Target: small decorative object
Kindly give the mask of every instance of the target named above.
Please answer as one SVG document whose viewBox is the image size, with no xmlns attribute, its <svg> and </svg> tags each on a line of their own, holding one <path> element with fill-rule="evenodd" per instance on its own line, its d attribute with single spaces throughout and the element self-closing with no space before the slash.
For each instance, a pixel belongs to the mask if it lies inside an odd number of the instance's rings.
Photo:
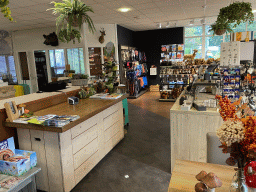
<svg viewBox="0 0 256 192">
<path fill-rule="evenodd" d="M 56 22 L 57 30 L 58 32 L 58 28 L 61 24 L 62 28 L 58 34 L 59 39 L 63 42 L 70 42 L 72 39 L 74 43 L 76 38 L 80 43 L 81 34 L 80 36 L 80 31 L 79 31 L 73 28 L 78 26 L 79 30 L 80 30 L 83 23 L 87 23 L 88 28 L 90 32 L 94 32 L 95 31 L 95 27 L 91 18 L 91 17 L 86 13 L 91 12 L 93 13 L 93 9 L 89 6 L 85 5 L 82 1 L 78 0 L 63 0 L 63 2 L 51 2 L 53 3 L 55 7 L 53 8 L 47 9 L 49 10 L 53 10 L 53 14 L 61 14 L 57 17 Z"/>
<path fill-rule="evenodd" d="M 21 104 L 17 107 L 21 108 L 21 114 L 24 114 L 25 109 L 26 105 L 25 104 Z"/>
<path fill-rule="evenodd" d="M 106 35 L 105 31 L 106 32 L 103 27 L 100 32 L 101 34 L 100 38 L 99 36 L 99 41 L 102 45 L 103 44 L 105 40 L 104 39 L 105 34 Z"/>
<path fill-rule="evenodd" d="M 256 192 L 256 161 L 253 161 L 249 163 L 245 166 L 244 170 L 245 176 L 245 180 L 250 192 Z"/>
<path fill-rule="evenodd" d="M 222 182 L 221 181 L 215 174 L 211 172 L 207 174 L 205 171 L 201 171 L 197 176 L 196 174 L 196 179 L 201 182 L 195 185 L 195 191 L 198 192 L 213 192 L 216 190 L 214 189 L 222 186 Z"/>
<path fill-rule="evenodd" d="M 238 167 L 236 169 L 237 181 L 232 185 L 237 187 L 237 192 L 243 192 L 248 191 L 248 187 L 246 186 L 245 181 L 244 170 L 245 166 L 256 159 L 256 140 L 254 139 L 256 136 L 256 132 L 254 131 L 256 127 L 256 117 L 251 115 L 250 113 L 246 113 L 245 109 L 248 104 L 240 104 L 242 97 L 237 101 L 233 103 L 226 97 L 216 96 L 219 101 L 220 111 L 221 116 L 224 121 L 223 125 L 217 130 L 217 135 L 222 144 L 219 148 L 222 148 L 223 153 L 230 153 L 230 157 L 227 159 L 226 163 L 232 166 L 237 163 Z"/>
<path fill-rule="evenodd" d="M 87 97 L 87 95 L 86 91 L 82 88 L 79 92 L 78 94 L 80 99 L 83 99 Z"/>
<path fill-rule="evenodd" d="M 55 32 L 52 33 L 48 34 L 50 35 L 43 35 L 43 36 L 45 39 L 44 43 L 45 45 L 58 46 L 59 45 L 58 38 Z"/>
<path fill-rule="evenodd" d="M 220 9 L 220 11 L 216 21 L 215 24 L 211 25 L 211 27 L 210 31 L 214 31 L 213 35 L 221 35 L 225 33 L 226 32 L 233 32 L 233 29 L 231 28 L 231 24 L 234 23 L 234 26 L 232 27 L 235 27 L 241 23 L 244 22 L 249 22 L 249 24 L 252 24 L 254 20 L 254 15 L 252 12 L 252 7 L 251 3 L 247 2 L 233 2 L 233 3 L 226 7 Z"/>
<path fill-rule="evenodd" d="M 193 54 L 188 54 L 184 55 L 184 57 L 183 61 L 184 61 L 186 65 L 193 65 L 194 63 L 194 59 L 196 55 L 196 54 L 198 51 L 199 50 L 195 49 L 193 50 Z"/>
<path fill-rule="evenodd" d="M 79 103 L 79 98 L 73 96 L 68 98 L 68 103 L 71 105 L 75 105 Z"/>
<path fill-rule="evenodd" d="M 13 21 L 13 19 L 11 15 L 11 11 L 9 7 L 8 8 L 9 0 L 1 0 L 0 3 L 1 12 L 5 15 L 3 16 L 7 18 L 11 21 Z"/>
</svg>

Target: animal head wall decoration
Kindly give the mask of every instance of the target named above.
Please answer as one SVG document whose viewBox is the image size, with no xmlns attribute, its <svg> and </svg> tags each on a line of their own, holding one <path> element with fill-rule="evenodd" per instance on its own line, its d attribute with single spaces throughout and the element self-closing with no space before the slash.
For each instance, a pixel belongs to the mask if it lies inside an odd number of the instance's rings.
<svg viewBox="0 0 256 192">
<path fill-rule="evenodd" d="M 107 34 L 104 32 L 107 32 L 103 29 L 105 28 L 101 28 L 100 32 L 101 34 L 100 38 L 99 36 L 99 41 L 101 44 L 104 43 L 105 39 L 104 41 L 104 36 Z"/>
<path fill-rule="evenodd" d="M 43 36 L 45 39 L 44 43 L 45 45 L 58 46 L 59 44 L 58 38 L 55 32 L 52 33 L 48 34 L 50 35 L 43 35 Z"/>
</svg>

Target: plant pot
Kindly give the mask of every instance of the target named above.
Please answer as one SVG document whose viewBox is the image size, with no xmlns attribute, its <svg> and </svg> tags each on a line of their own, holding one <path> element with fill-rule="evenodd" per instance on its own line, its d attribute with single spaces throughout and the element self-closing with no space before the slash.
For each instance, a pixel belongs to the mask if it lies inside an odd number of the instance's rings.
<svg viewBox="0 0 256 192">
<path fill-rule="evenodd" d="M 88 84 L 88 79 L 73 79 L 71 80 L 72 86 L 83 86 Z"/>
<path fill-rule="evenodd" d="M 72 21 L 71 25 L 74 27 L 78 27 L 79 25 L 78 20 L 76 16 L 75 15 L 72 19 Z M 68 23 L 69 22 L 70 16 L 69 15 L 66 19 Z"/>
<path fill-rule="evenodd" d="M 223 35 L 226 31 L 226 29 L 217 29 L 215 32 L 216 35 Z"/>
</svg>

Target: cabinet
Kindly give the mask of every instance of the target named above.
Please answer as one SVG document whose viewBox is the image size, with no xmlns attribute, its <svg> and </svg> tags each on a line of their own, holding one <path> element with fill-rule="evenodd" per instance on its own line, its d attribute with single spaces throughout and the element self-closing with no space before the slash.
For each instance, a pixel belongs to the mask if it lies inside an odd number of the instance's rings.
<svg viewBox="0 0 256 192">
<path fill-rule="evenodd" d="M 37 153 L 38 159 L 38 166 L 42 168 L 42 170 L 36 177 L 38 189 L 51 192 L 67 192 L 72 190 L 93 168 L 124 136 L 124 129 L 122 100 L 120 102 L 104 110 L 83 122 L 62 133 L 27 129 L 17 129 L 19 141 L 19 145 L 21 149 L 33 150 Z"/>
</svg>

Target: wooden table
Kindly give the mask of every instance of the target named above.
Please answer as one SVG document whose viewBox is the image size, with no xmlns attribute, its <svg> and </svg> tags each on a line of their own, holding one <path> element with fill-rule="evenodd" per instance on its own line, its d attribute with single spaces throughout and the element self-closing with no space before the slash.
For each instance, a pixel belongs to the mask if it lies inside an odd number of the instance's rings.
<svg viewBox="0 0 256 192">
<path fill-rule="evenodd" d="M 217 192 L 227 192 L 230 190 L 230 186 L 234 175 L 235 174 L 234 167 L 215 164 L 206 163 L 190 161 L 180 160 L 176 160 L 170 183 L 168 192 L 194 192 L 195 190 L 194 188 L 196 183 L 199 182 L 195 177 L 197 174 L 203 170 L 207 172 L 207 173 L 212 172 L 216 174 L 222 181 L 223 184 L 222 187 L 216 189 Z"/>
<path fill-rule="evenodd" d="M 15 185 L 11 188 L 10 189 L 0 188 L 0 192 L 16 192 L 22 190 L 22 192 L 36 192 L 36 189 L 35 176 L 41 169 L 42 168 L 34 167 L 23 175 L 19 177 L 18 178 L 22 179 Z M 0 177 L 4 180 L 8 179 L 8 177 L 11 178 L 11 176 L 7 176 L 7 175 L 0 174 Z M 0 181 L 1 183 L 1 178 Z M 1 177 L 2 176 L 4 177 Z"/>
</svg>

